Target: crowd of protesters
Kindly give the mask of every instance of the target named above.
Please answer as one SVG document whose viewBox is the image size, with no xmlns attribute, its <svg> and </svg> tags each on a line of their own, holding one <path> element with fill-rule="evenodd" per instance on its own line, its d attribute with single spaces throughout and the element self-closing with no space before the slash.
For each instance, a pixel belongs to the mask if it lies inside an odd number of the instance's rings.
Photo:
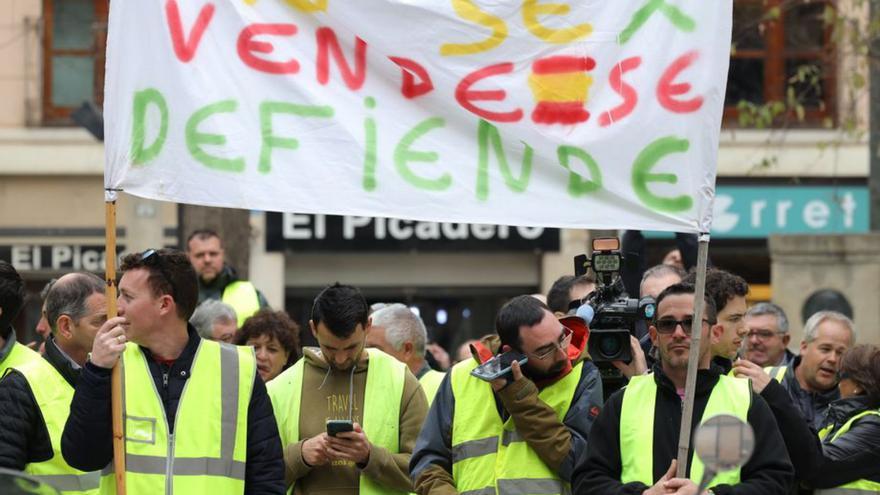
<svg viewBox="0 0 880 495">
<path fill-rule="evenodd" d="M 428 340 L 423 320 L 401 302 L 369 304 L 357 288 L 335 282 L 316 294 L 307 325 L 318 346 L 300 347 L 300 328 L 285 311 L 271 309 L 262 293 L 225 263 L 222 241 L 214 231 L 198 230 L 188 238 L 185 251 L 163 249 L 125 255 L 120 266 L 118 316 L 108 318 L 104 279 L 85 272 L 67 273 L 45 286 L 38 332 L 45 341 L 29 347 L 18 342 L 11 323 L 23 305 L 24 283 L 12 265 L 0 259 L 0 467 L 26 473 L 63 493 L 116 493 L 111 406 L 111 369 L 121 363 L 127 493 L 378 494 L 696 494 L 701 485 L 711 494 L 880 494 L 880 347 L 859 343 L 853 318 L 831 310 L 818 311 L 806 320 L 797 353 L 792 352 L 791 323 L 782 308 L 767 301 L 748 306 L 749 283 L 731 272 L 711 267 L 707 274 L 703 321 L 695 321 L 695 273 L 684 269 L 693 256 L 672 253 L 661 265 L 644 270 L 640 280 L 627 273 L 627 286 L 656 302 L 655 314 L 633 328 L 630 360 L 602 369 L 589 355 L 589 319 L 581 309 L 598 283 L 590 277 L 561 276 L 547 294 L 522 295 L 508 300 L 497 313 L 494 333 L 464 341 L 452 356 Z M 692 331 L 701 331 L 693 416 L 693 428 L 715 414 L 731 414 L 750 426 L 755 436 L 754 453 L 738 467 L 702 478 L 708 471 L 691 449 L 683 478 L 677 475 L 678 442 Z M 518 353 L 506 373 L 480 379 L 480 365 L 509 350 Z M 608 395 L 602 384 L 608 373 L 617 373 L 628 385 Z"/>
</svg>

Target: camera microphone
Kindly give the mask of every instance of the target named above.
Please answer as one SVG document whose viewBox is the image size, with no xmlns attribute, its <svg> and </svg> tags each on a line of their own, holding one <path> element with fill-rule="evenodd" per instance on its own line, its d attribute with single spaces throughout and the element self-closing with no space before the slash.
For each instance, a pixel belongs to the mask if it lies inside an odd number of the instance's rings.
<svg viewBox="0 0 880 495">
<path fill-rule="evenodd" d="M 595 311 L 591 305 L 587 303 L 585 303 L 578 308 L 575 315 L 581 318 L 586 322 L 588 326 L 592 321 L 595 315 Z"/>
</svg>

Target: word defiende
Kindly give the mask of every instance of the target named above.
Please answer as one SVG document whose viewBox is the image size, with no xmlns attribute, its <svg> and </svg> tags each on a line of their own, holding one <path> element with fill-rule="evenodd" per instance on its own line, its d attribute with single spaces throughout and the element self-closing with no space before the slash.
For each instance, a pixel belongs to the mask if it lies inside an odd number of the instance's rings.
<svg viewBox="0 0 880 495">
<path fill-rule="evenodd" d="M 654 172 L 653 168 L 668 155 L 685 153 L 691 148 L 688 138 L 671 135 L 657 138 L 642 149 L 633 159 L 630 181 L 634 192 L 642 203 L 657 211 L 674 212 L 689 211 L 694 203 L 690 195 L 660 196 L 652 192 L 648 186 L 652 183 L 676 184 L 679 178 L 675 174 Z M 525 192 L 528 188 L 534 165 L 534 148 L 528 143 L 522 142 L 522 162 L 517 173 L 508 160 L 500 129 L 481 118 L 476 127 L 477 163 L 474 192 L 477 200 L 489 200 L 490 157 L 494 154 L 503 182 L 513 192 Z M 133 120 L 130 155 L 135 166 L 145 166 L 159 157 L 166 143 L 171 115 L 167 100 L 158 89 L 149 88 L 134 93 L 132 113 Z M 454 185 L 451 171 L 434 166 L 434 176 L 417 173 L 413 164 L 437 164 L 440 160 L 439 152 L 416 149 L 416 142 L 428 133 L 446 127 L 446 119 L 433 116 L 415 125 L 396 142 L 392 157 L 396 172 L 411 186 L 426 191 L 446 191 Z M 301 146 L 297 137 L 276 135 L 274 131 L 275 118 L 333 119 L 335 112 L 333 107 L 276 101 L 263 101 L 258 106 L 258 119 L 261 136 L 257 171 L 268 175 L 273 169 L 273 158 L 283 151 L 294 152 Z M 245 157 L 227 157 L 209 153 L 205 146 L 222 147 L 227 143 L 227 136 L 201 131 L 200 125 L 214 115 L 238 113 L 239 102 L 229 99 L 205 105 L 187 117 L 183 139 L 187 150 L 193 159 L 210 169 L 233 173 L 243 173 L 247 166 Z M 558 165 L 568 172 L 567 194 L 574 199 L 599 192 L 603 187 L 602 168 L 587 150 L 573 145 L 561 145 L 556 148 Z M 368 113 L 364 123 L 365 130 L 362 187 L 367 192 L 375 190 L 379 179 L 377 175 L 378 150 L 376 119 Z M 368 97 L 365 102 L 367 109 L 375 108 L 375 101 Z M 148 128 L 154 136 L 152 142 L 147 142 Z M 158 116 L 158 122 L 147 118 L 149 113 Z"/>
</svg>

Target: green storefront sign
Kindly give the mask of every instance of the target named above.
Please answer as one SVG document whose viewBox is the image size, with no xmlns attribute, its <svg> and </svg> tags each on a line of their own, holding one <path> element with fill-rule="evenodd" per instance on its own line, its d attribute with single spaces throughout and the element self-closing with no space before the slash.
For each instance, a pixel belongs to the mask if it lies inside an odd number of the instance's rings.
<svg viewBox="0 0 880 495">
<path fill-rule="evenodd" d="M 722 186 L 717 186 L 711 235 L 715 238 L 764 238 L 771 234 L 799 234 L 862 233 L 869 230 L 869 194 L 866 186 Z M 645 234 L 650 237 L 668 237 L 668 233 L 653 232 Z"/>
</svg>

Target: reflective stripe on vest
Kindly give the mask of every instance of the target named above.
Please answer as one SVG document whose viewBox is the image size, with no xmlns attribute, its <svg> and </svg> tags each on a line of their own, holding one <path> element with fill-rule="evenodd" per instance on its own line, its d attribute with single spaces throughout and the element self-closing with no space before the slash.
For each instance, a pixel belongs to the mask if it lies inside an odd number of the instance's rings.
<svg viewBox="0 0 880 495">
<path fill-rule="evenodd" d="M 256 289 L 254 285 L 247 281 L 237 281 L 231 283 L 225 287 L 222 296 L 222 302 L 230 305 L 235 309 L 237 317 L 237 324 L 239 328 L 243 325 L 244 321 L 255 313 L 260 309 L 259 297 Z"/>
<path fill-rule="evenodd" d="M 38 353 L 23 345 L 15 341 L 9 353 L 0 363 L 0 378 L 4 375 L 7 369 L 16 368 L 31 361 L 38 360 L 43 360 L 42 356 Z"/>
<path fill-rule="evenodd" d="M 621 483 L 639 482 L 651 486 L 655 483 L 653 474 L 654 460 L 653 451 L 654 429 L 657 386 L 654 375 L 643 375 L 632 378 L 625 389 L 622 403 L 619 431 L 622 469 Z M 720 414 L 730 414 L 746 422 L 751 401 L 751 388 L 749 380 L 721 375 L 712 392 L 698 424 L 711 417 Z M 720 473 L 709 483 L 708 488 L 721 484 L 737 484 L 740 480 L 740 470 L 736 469 Z M 690 479 L 697 483 L 701 481 L 704 469 L 703 464 L 697 455 L 691 457 Z"/>
<path fill-rule="evenodd" d="M 57 489 L 66 495 L 81 494 L 97 494 L 101 473 L 80 471 L 68 465 L 61 454 L 60 442 L 63 430 L 68 417 L 74 390 L 58 371 L 44 358 L 30 360 L 15 367 L 26 379 L 41 413 L 46 426 L 53 454 L 52 458 L 43 462 L 26 464 L 25 472 Z"/>
<path fill-rule="evenodd" d="M 814 491 L 814 495 L 846 495 L 875 494 L 880 493 L 880 483 L 864 479 L 860 479 L 841 486 L 829 489 L 819 489 Z M 848 432 L 856 421 L 861 418 L 870 415 L 875 415 L 880 416 L 880 410 L 867 410 L 855 415 L 842 425 L 838 430 L 834 430 L 832 425 L 822 429 L 819 433 L 819 438 L 823 440 L 823 444 L 832 443 Z M 832 437 L 826 442 L 825 440 L 829 434 Z"/>
<path fill-rule="evenodd" d="M 420 384 L 426 396 L 428 402 L 428 406 L 430 407 L 446 374 L 435 370 L 428 370 L 419 380 Z"/>
<path fill-rule="evenodd" d="M 455 400 L 452 429 L 452 472 L 458 493 L 472 495 L 557 494 L 570 493 L 570 486 L 559 478 L 558 474 L 547 466 L 516 430 L 512 417 L 503 423 L 495 405 L 495 397 L 490 384 L 471 376 L 469 372 L 477 366 L 476 360 L 470 359 L 454 366 L 450 372 L 452 389 Z M 562 422 L 570 407 L 583 370 L 581 361 L 564 378 L 540 391 L 538 395 L 539 399 L 556 411 L 557 419 Z"/>
<path fill-rule="evenodd" d="M 400 409 L 407 370 L 406 365 L 377 349 L 370 348 L 366 382 L 364 395 L 363 422 L 362 428 L 372 444 L 383 447 L 393 454 L 399 453 L 399 433 Z M 267 390 L 271 400 L 283 446 L 300 441 L 300 415 L 303 391 L 303 381 L 305 357 L 267 383 Z M 403 494 L 407 492 L 400 492 L 380 486 L 366 476 L 359 476 L 359 495 Z M 305 395 L 314 395 L 313 391 L 308 391 Z"/>
<path fill-rule="evenodd" d="M 128 344 L 123 355 L 123 389 L 125 424 L 127 488 L 129 493 L 180 495 L 192 493 L 225 494 L 243 493 L 247 452 L 247 427 L 248 410 L 256 374 L 256 362 L 253 349 L 201 339 L 177 408 L 173 434 L 169 434 L 169 422 L 143 352 L 137 345 Z M 115 494 L 115 481 L 111 465 L 102 472 L 101 494 Z"/>
<path fill-rule="evenodd" d="M 781 384 L 785 375 L 787 370 L 787 366 L 782 365 L 778 366 L 769 366 L 764 368 L 765 373 L 766 373 L 772 378 L 770 379 L 775 379 Z"/>
</svg>

